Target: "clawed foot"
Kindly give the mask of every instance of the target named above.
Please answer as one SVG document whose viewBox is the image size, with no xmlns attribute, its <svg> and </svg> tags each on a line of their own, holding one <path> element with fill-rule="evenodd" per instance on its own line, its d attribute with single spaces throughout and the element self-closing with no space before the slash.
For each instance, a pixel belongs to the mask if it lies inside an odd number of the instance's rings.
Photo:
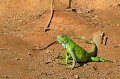
<svg viewBox="0 0 120 79">
<path fill-rule="evenodd" d="M 63 65 L 67 65 L 67 63 L 65 62 L 60 62 L 57 64 Z"/>
<path fill-rule="evenodd" d="M 72 70 L 76 67 L 72 65 L 66 66 L 67 69 L 72 69 Z M 67 65 L 67 63 L 65 62 L 61 62 L 57 64 L 63 65 Z"/>
<path fill-rule="evenodd" d="M 65 59 L 66 56 L 64 55 L 58 54 L 58 58 Z"/>
<path fill-rule="evenodd" d="M 72 71 L 75 67 L 72 65 L 70 65 L 65 68 L 70 69 L 72 69 Z"/>
</svg>

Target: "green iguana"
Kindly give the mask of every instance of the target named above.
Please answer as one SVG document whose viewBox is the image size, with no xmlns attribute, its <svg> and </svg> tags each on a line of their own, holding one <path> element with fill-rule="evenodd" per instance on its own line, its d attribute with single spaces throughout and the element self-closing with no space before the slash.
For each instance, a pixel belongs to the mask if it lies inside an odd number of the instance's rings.
<svg viewBox="0 0 120 79">
<path fill-rule="evenodd" d="M 69 57 L 70 58 L 72 58 L 72 65 L 71 65 L 66 68 L 72 68 L 72 70 L 75 66 L 77 61 L 78 62 L 84 62 L 88 61 L 95 62 L 112 62 L 112 61 L 104 59 L 105 58 L 94 57 L 97 52 L 97 47 L 95 43 L 91 40 L 87 38 L 78 36 L 74 37 L 72 37 L 70 38 L 70 37 L 63 34 L 61 34 L 57 36 L 57 39 L 59 43 L 61 43 L 64 48 L 65 48 L 66 52 L 65 58 L 65 62 L 61 63 L 62 64 L 66 64 L 64 65 L 68 64 Z M 84 40 L 93 45 L 92 49 L 93 51 L 89 53 L 84 49 L 79 46 L 74 42 L 70 39 L 74 38 L 75 38 Z"/>
</svg>

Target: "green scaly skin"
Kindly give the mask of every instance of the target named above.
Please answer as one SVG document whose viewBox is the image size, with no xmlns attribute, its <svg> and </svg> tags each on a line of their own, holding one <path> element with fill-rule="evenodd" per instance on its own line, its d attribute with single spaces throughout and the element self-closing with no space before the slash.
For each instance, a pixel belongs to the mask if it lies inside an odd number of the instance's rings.
<svg viewBox="0 0 120 79">
<path fill-rule="evenodd" d="M 97 62 L 108 62 L 106 61 L 111 62 L 112 62 L 112 61 L 104 59 L 105 58 L 94 57 L 94 56 L 97 52 L 97 47 L 95 43 L 91 40 L 87 38 L 79 36 L 73 37 L 71 37 L 71 38 L 65 35 L 61 34 L 57 36 L 58 43 L 59 41 L 65 49 L 66 51 L 65 59 L 65 63 L 61 63 L 64 64 L 68 64 L 69 57 L 70 58 L 72 58 L 72 65 L 71 65 L 66 68 L 73 68 L 71 69 L 75 68 L 76 61 L 77 62 L 84 62 L 88 61 Z M 87 51 L 79 46 L 74 42 L 70 39 L 72 38 L 75 38 L 84 40 L 93 45 L 92 50 L 94 51 L 89 53 Z"/>
</svg>

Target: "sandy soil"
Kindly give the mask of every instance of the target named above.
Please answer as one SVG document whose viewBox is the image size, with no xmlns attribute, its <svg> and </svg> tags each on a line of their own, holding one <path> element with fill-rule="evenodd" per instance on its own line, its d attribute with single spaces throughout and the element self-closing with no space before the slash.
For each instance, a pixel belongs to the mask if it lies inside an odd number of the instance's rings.
<svg viewBox="0 0 120 79">
<path fill-rule="evenodd" d="M 68 0 L 55 0 L 54 3 L 54 13 L 50 26 L 50 30 L 46 32 L 44 32 L 44 28 L 48 25 L 46 24 L 49 20 L 50 14 L 50 1 L 52 0 L 1 0 L 0 3 L 0 79 L 114 79 L 119 79 L 120 77 L 120 1 L 118 0 L 76 0 L 72 1 L 71 8 L 75 10 L 72 11 L 71 10 L 69 11 L 65 9 L 68 7 Z M 57 64 L 60 62 L 65 60 L 63 60 L 56 57 L 60 53 L 65 54 L 65 51 L 60 44 L 56 44 L 52 45 L 46 49 L 44 50 L 37 50 L 33 51 L 34 48 L 42 48 L 44 47 L 53 41 L 56 40 L 56 36 L 59 34 L 65 34 L 69 36 L 75 36 L 79 35 L 87 37 L 91 39 L 93 38 L 93 34 L 97 32 L 101 31 L 105 33 L 105 34 L 108 38 L 106 45 L 100 45 L 97 56 L 105 58 L 113 61 L 115 63 L 101 62 L 92 62 L 84 63 L 82 67 L 77 63 L 76 67 L 77 66 L 78 67 L 73 70 L 69 69 L 66 69 L 64 65 Z M 88 51 L 90 50 L 90 46 L 82 41 L 74 40 L 75 42 Z"/>
</svg>

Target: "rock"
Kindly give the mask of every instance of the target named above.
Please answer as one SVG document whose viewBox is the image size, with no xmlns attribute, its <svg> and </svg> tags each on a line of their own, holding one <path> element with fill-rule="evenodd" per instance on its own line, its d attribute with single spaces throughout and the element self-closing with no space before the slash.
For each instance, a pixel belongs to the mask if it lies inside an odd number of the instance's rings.
<svg viewBox="0 0 120 79">
<path fill-rule="evenodd" d="M 94 43 L 98 46 L 97 47 L 99 47 L 99 45 L 103 43 L 103 41 L 104 33 L 100 31 L 93 34 L 93 39 Z"/>
</svg>

